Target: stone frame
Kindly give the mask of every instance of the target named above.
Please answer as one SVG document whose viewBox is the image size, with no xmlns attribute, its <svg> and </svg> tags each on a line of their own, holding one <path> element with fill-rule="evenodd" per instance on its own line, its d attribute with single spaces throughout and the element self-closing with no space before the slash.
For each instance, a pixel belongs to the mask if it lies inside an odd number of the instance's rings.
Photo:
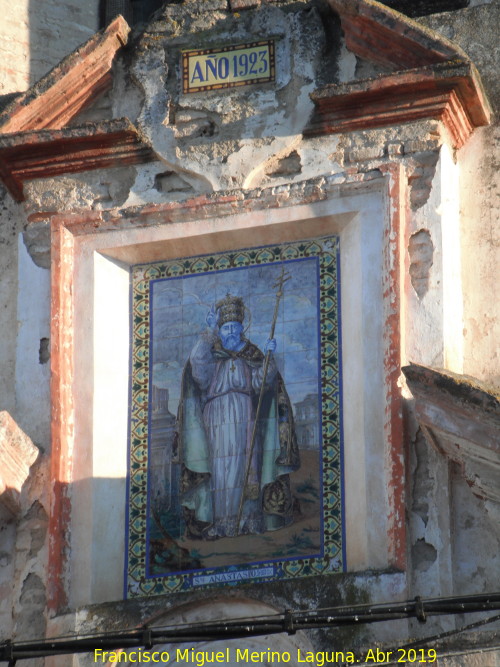
<svg viewBox="0 0 500 667">
<path fill-rule="evenodd" d="M 194 591 L 215 585 L 277 581 L 342 572 L 344 568 L 343 466 L 341 374 L 339 236 L 322 237 L 273 244 L 136 265 L 131 268 L 131 408 L 128 477 L 127 540 L 124 597 L 131 597 Z M 304 298 L 303 286 L 294 274 L 294 264 L 304 280 L 308 275 L 313 286 L 309 287 L 310 304 L 318 302 L 307 325 L 313 325 L 314 370 L 309 369 L 314 384 L 291 372 L 284 347 L 275 355 L 292 405 L 292 390 L 302 392 L 301 401 L 314 390 L 320 404 L 316 421 L 318 438 L 309 452 L 299 441 L 297 403 L 294 418 L 301 463 L 296 471 L 287 475 L 297 503 L 306 470 L 315 499 L 311 506 L 311 497 L 302 497 L 303 512 L 296 512 L 292 523 L 281 526 L 279 531 L 236 536 L 220 541 L 189 540 L 181 507 L 175 507 L 181 491 L 172 492 L 170 482 L 179 484 L 180 457 L 174 453 L 166 432 L 162 431 L 161 452 L 169 452 L 161 466 L 160 480 L 153 481 L 153 461 L 162 460 L 158 448 L 153 452 L 153 440 L 158 447 L 153 417 L 155 361 L 177 361 L 181 355 L 177 346 L 192 334 L 204 330 L 206 310 L 192 304 L 188 311 L 197 324 L 190 320 L 187 334 L 182 330 L 183 313 L 168 317 L 169 343 L 158 356 L 154 354 L 158 342 L 154 303 L 162 286 L 196 283 L 202 291 L 212 281 L 223 281 L 222 297 L 228 288 L 253 304 L 250 309 L 255 314 L 266 300 L 266 292 L 275 280 L 268 277 L 281 267 L 288 272 L 290 281 L 285 287 L 278 327 L 294 339 L 292 330 L 304 325 L 304 319 L 292 317 L 293 324 L 286 325 L 283 318 L 298 290 Z M 262 349 L 265 342 L 262 332 L 256 334 L 252 315 L 247 336 Z M 169 401 L 180 390 L 182 374 L 179 370 L 176 380 L 168 381 Z M 291 356 L 304 372 L 305 351 L 301 350 L 299 363 L 296 351 Z M 251 288 L 237 283 L 237 278 L 252 275 Z M 277 555 L 277 540 L 286 546 L 286 554 Z M 196 563 L 207 551 L 212 564 Z M 269 303 L 274 308 L 275 294 L 269 293 Z M 258 297 L 254 296 L 259 282 L 262 287 Z M 169 491 L 165 492 L 165 479 L 169 479 Z M 157 537 L 152 551 L 152 531 Z M 219 553 L 214 564 L 214 551 Z"/>
<path fill-rule="evenodd" d="M 117 599 L 116 588 L 106 586 L 98 572 L 100 540 L 107 524 L 87 510 L 86 501 L 95 503 L 99 495 L 95 485 L 106 488 L 106 482 L 88 460 L 95 455 L 106 468 L 105 455 L 94 446 L 94 418 L 99 421 L 100 400 L 111 388 L 89 374 L 89 366 L 106 360 L 106 350 L 94 350 L 89 331 L 96 337 L 114 323 L 106 307 L 93 294 L 116 277 L 126 288 L 128 304 L 128 283 L 120 273 L 134 262 L 164 258 L 166 248 L 180 256 L 199 236 L 236 234 L 241 248 L 241 239 L 254 238 L 256 228 L 266 239 L 285 230 L 300 235 L 301 224 L 314 232 L 336 225 L 343 236 L 351 236 L 351 267 L 355 268 L 356 252 L 364 252 L 359 220 L 363 221 L 363 233 L 376 228 L 380 252 L 374 270 L 380 290 L 380 309 L 368 314 L 377 321 L 377 335 L 360 340 L 360 345 L 374 345 L 383 391 L 370 392 L 365 379 L 353 371 L 349 391 L 344 387 L 345 404 L 350 400 L 366 412 L 365 420 L 373 419 L 378 437 L 369 434 L 369 452 L 364 434 L 365 464 L 375 456 L 382 481 L 364 485 L 366 469 L 358 470 L 359 461 L 347 453 L 346 474 L 355 476 L 357 494 L 346 498 L 347 532 L 347 567 L 350 571 L 405 569 L 404 471 L 402 403 L 398 382 L 400 377 L 401 259 L 406 236 L 406 192 L 400 164 L 381 165 L 378 172 L 342 174 L 264 190 L 232 192 L 194 198 L 184 202 L 140 206 L 121 210 L 68 212 L 52 216 L 52 380 L 53 500 L 49 531 L 51 535 L 49 559 L 50 605 L 52 610 Z M 387 514 L 378 518 L 380 525 L 368 521 L 367 502 L 385 505 Z M 342 315 L 345 326 L 352 326 L 355 311 Z M 366 280 L 357 275 L 357 288 L 364 289 Z M 342 297 L 343 303 L 355 307 L 354 301 Z M 370 224 L 370 217 L 379 218 L 379 226 Z M 127 322 L 128 311 L 119 315 Z M 345 375 L 351 362 L 344 363 Z M 360 485 L 364 486 L 365 494 L 359 494 Z M 360 373 L 368 372 L 362 365 Z"/>
</svg>

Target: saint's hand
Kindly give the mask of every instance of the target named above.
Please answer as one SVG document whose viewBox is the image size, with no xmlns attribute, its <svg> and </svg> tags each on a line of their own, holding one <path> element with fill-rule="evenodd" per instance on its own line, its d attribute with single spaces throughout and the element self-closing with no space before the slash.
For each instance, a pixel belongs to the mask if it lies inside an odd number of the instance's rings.
<svg viewBox="0 0 500 667">
<path fill-rule="evenodd" d="M 215 329 L 217 324 L 217 315 L 215 305 L 213 305 L 207 314 L 206 319 L 207 326 L 211 329 Z"/>
<path fill-rule="evenodd" d="M 273 352 L 276 350 L 277 344 L 276 340 L 277 339 L 273 338 L 272 339 L 268 339 L 265 345 L 264 350 L 265 353 L 269 352 Z"/>
</svg>

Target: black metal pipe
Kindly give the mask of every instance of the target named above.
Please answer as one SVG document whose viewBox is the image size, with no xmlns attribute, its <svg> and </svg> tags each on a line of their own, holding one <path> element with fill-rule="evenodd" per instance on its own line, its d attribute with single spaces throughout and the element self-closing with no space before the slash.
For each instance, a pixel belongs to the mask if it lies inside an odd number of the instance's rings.
<svg viewBox="0 0 500 667">
<path fill-rule="evenodd" d="M 428 616 L 461 614 L 494 610 L 500 610 L 500 593 L 466 596 L 458 596 L 425 600 L 419 598 L 406 602 L 331 608 L 309 611 L 287 611 L 272 618 L 200 623 L 196 626 L 190 625 L 140 629 L 75 638 L 64 638 L 25 642 L 5 642 L 0 645 L 0 662 L 8 662 L 35 657 L 90 652 L 97 648 L 112 650 L 134 648 L 169 643 L 180 643 L 227 639 L 242 639 L 247 637 L 287 632 L 292 635 L 296 630 L 380 622 L 414 617 L 423 620 Z"/>
</svg>

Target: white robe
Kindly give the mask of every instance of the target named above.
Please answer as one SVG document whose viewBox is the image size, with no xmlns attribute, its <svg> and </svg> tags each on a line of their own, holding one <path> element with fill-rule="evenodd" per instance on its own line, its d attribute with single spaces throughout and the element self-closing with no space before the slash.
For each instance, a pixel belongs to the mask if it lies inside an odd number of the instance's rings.
<svg viewBox="0 0 500 667">
<path fill-rule="evenodd" d="M 261 496 L 261 483 L 262 451 L 259 433 L 256 434 L 246 490 L 253 488 L 252 499 L 245 499 L 239 529 L 236 525 L 250 451 L 255 414 L 255 408 L 263 377 L 263 363 L 257 367 L 252 367 L 242 358 L 217 359 L 213 353 L 211 340 L 202 336 L 195 345 L 190 356 L 193 378 L 203 393 L 206 400 L 203 411 L 203 421 L 209 444 L 211 477 L 210 486 L 213 514 L 213 523 L 207 535 L 212 536 L 233 536 L 244 533 L 258 533 L 264 530 Z M 270 387 L 274 382 L 277 372 L 275 363 L 271 358 L 266 378 L 266 387 Z"/>
</svg>

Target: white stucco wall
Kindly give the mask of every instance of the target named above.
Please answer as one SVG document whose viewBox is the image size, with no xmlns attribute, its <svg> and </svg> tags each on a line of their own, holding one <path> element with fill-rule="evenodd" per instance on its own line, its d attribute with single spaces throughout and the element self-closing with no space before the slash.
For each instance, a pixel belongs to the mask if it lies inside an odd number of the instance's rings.
<svg viewBox="0 0 500 667">
<path fill-rule="evenodd" d="M 35 265 L 27 250 L 21 234 L 18 239 L 19 283 L 17 306 L 17 319 L 18 327 L 16 357 L 16 411 L 18 423 L 34 442 L 46 449 L 50 439 L 50 318 L 50 271 Z"/>
</svg>

